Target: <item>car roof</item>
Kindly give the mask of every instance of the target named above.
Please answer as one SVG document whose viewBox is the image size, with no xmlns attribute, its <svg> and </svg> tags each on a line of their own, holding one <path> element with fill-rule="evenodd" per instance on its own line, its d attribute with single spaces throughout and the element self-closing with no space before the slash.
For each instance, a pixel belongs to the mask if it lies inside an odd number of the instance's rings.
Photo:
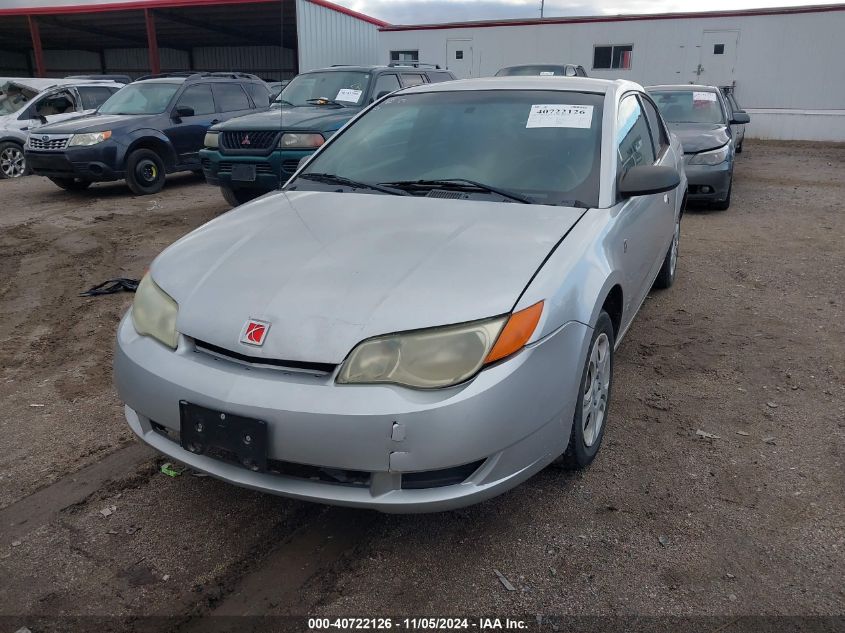
<svg viewBox="0 0 845 633">
<path fill-rule="evenodd" d="M 688 91 L 692 90 L 697 91 L 702 91 L 719 92 L 719 88 L 712 86 L 693 84 L 677 84 L 673 85 L 655 85 L 646 87 L 647 91 L 656 90 L 679 91 Z"/>
<path fill-rule="evenodd" d="M 300 73 L 301 75 L 319 72 L 342 72 L 346 71 L 357 72 L 364 72 L 387 71 L 391 72 L 402 71 L 425 72 L 444 72 L 449 73 L 450 71 L 444 68 L 425 67 L 421 67 L 410 65 L 404 66 L 400 65 L 396 66 L 370 65 L 336 65 L 329 67 L 310 70 Z"/>
<path fill-rule="evenodd" d="M 587 92 L 603 94 L 615 94 L 630 90 L 644 91 L 642 86 L 633 82 L 622 80 L 610 80 L 580 77 L 542 76 L 501 76 L 458 80 L 434 84 L 426 84 L 403 90 L 402 93 L 425 92 L 439 92 L 483 90 L 552 90 L 572 92 Z"/>
</svg>

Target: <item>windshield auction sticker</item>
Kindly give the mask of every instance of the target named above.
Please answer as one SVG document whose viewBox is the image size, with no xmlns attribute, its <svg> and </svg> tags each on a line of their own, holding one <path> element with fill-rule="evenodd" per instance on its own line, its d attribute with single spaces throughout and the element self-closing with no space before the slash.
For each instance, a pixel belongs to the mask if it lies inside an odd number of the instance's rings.
<svg viewBox="0 0 845 633">
<path fill-rule="evenodd" d="M 345 88 L 340 90 L 335 98 L 336 101 L 341 101 L 348 102 L 357 103 L 360 98 L 362 94 L 362 90 L 349 89 Z"/>
<path fill-rule="evenodd" d="M 531 106 L 531 110 L 527 121 L 526 128 L 587 128 L 591 127 L 594 106 L 590 105 L 540 104 Z"/>
<path fill-rule="evenodd" d="M 705 92 L 693 91 L 693 101 L 711 101 L 715 102 L 717 99 L 715 92 Z"/>
</svg>

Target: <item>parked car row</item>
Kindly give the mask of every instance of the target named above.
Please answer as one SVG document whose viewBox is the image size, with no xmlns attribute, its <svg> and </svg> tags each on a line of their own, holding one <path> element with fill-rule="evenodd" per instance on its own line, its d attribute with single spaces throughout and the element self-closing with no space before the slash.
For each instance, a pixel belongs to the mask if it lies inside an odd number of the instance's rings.
<svg viewBox="0 0 845 633">
<path fill-rule="evenodd" d="M 95 76 L 62 80 L 76 84 L 52 86 L 34 100 L 35 89 L 8 83 L 0 97 L 0 107 L 14 108 L 19 101 L 33 100 L 25 111 L 10 113 L 18 130 L 0 137 L 0 175 L 13 178 L 29 171 L 48 177 L 61 188 L 80 191 L 94 182 L 125 179 L 132 192 L 139 195 L 155 193 L 163 187 L 167 174 L 182 171 L 202 172 L 208 183 L 220 187 L 223 197 L 234 207 L 280 187 L 294 174 L 301 163 L 366 106 L 400 89 L 456 79 L 452 73 L 435 66 L 414 62 L 377 66 L 337 66 L 300 74 L 292 80 L 269 85 L 254 75 L 239 73 L 174 73 L 135 80 L 110 98 L 123 85 L 121 76 Z M 706 202 L 721 210 L 730 206 L 735 155 L 741 151 L 748 115 L 738 107 L 732 87 L 666 85 L 647 88 L 674 134 L 678 134 L 684 147 L 686 171 L 690 181 L 689 200 Z M 584 67 L 574 64 L 530 64 L 501 68 L 496 77 L 585 77 Z"/>
</svg>

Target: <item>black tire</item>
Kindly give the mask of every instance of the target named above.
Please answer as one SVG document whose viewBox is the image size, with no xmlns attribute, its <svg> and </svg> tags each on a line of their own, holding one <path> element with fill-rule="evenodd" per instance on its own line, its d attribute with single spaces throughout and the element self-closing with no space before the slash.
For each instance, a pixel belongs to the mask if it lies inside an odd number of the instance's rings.
<svg viewBox="0 0 845 633">
<path fill-rule="evenodd" d="M 609 415 L 609 406 L 612 392 L 614 332 L 610 316 L 602 310 L 596 323 L 582 374 L 570 438 L 565 452 L 555 462 L 568 469 L 581 469 L 587 467 L 595 458 L 601 446 Z M 596 390 L 593 352 L 599 346 L 606 355 L 607 362 L 605 371 L 607 387 L 599 395 L 598 402 L 604 404 L 597 432 L 585 434 L 584 413 L 585 392 L 589 380 L 591 393 Z M 599 374 L 598 381 L 604 383 L 604 374 Z M 591 409 L 586 415 L 595 415 L 595 410 Z M 591 423 L 588 416 L 588 427 Z"/>
<path fill-rule="evenodd" d="M 16 179 L 28 175 L 30 171 L 25 159 L 24 151 L 21 145 L 12 141 L 0 142 L 0 179 Z"/>
<path fill-rule="evenodd" d="M 241 189 L 232 189 L 228 187 L 220 186 L 221 192 L 225 200 L 233 207 L 235 207 L 250 201 L 266 193 L 262 190 L 245 188 Z"/>
<path fill-rule="evenodd" d="M 165 183 L 165 166 L 163 160 L 155 151 L 148 149 L 137 149 L 130 154 L 126 163 L 126 182 L 132 192 L 137 195 L 149 195 L 157 193 L 162 189 Z"/>
<path fill-rule="evenodd" d="M 713 202 L 711 205 L 712 208 L 716 210 L 727 210 L 730 206 L 731 202 L 732 184 L 732 178 L 730 183 L 726 198 L 722 201 Z"/>
<path fill-rule="evenodd" d="M 680 216 L 675 224 L 672 241 L 666 254 L 660 270 L 654 282 L 653 287 L 659 289 L 665 289 L 671 287 L 675 280 L 677 268 L 677 263 L 679 251 L 680 231 Z"/>
<path fill-rule="evenodd" d="M 742 143 L 741 143 L 737 146 L 736 151 L 737 154 L 742 153 L 743 149 Z M 744 140 L 743 141 L 744 143 Z"/>
<path fill-rule="evenodd" d="M 49 178 L 49 180 L 62 189 L 69 191 L 82 191 L 88 188 L 92 183 L 91 181 L 75 178 Z"/>
</svg>

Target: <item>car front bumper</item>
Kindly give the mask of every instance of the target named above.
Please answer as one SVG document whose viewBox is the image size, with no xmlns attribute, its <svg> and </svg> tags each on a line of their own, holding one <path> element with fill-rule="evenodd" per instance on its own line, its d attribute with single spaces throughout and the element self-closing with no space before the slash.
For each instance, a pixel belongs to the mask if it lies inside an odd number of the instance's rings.
<svg viewBox="0 0 845 633">
<path fill-rule="evenodd" d="M 232 189 L 256 189 L 264 191 L 271 191 L 277 189 L 289 179 L 297 169 L 299 161 L 304 157 L 309 156 L 314 150 L 273 150 L 269 155 L 224 154 L 218 150 L 205 148 L 200 151 L 200 157 L 204 175 L 209 184 L 226 187 Z M 234 164 L 247 165 L 254 165 L 256 169 L 256 177 L 254 181 L 245 181 L 232 179 L 232 168 Z"/>
<path fill-rule="evenodd" d="M 337 385 L 333 375 L 318 376 L 248 365 L 198 350 L 189 338 L 181 335 L 178 349 L 173 351 L 148 337 L 137 335 L 128 313 L 119 326 L 115 359 L 115 380 L 131 428 L 141 439 L 169 457 L 233 484 L 303 500 L 405 513 L 440 511 L 469 505 L 500 494 L 539 471 L 564 451 L 569 438 L 582 368 L 592 330 L 573 321 L 508 360 L 483 370 L 473 381 L 449 389 L 424 391 L 389 385 Z M 268 429 L 268 458 L 276 463 L 310 467 L 305 476 L 251 471 L 237 464 L 187 451 L 179 444 L 180 400 L 214 410 L 266 421 Z M 443 473 L 460 472 L 469 465 L 472 470 L 457 480 L 430 486 L 408 483 L 415 477 L 436 478 Z M 320 480 L 316 475 L 320 468 L 359 474 L 356 484 Z"/>
<path fill-rule="evenodd" d="M 43 151 L 26 149 L 25 154 L 27 162 L 34 174 L 47 177 L 58 178 L 76 178 L 92 181 L 110 181 L 123 178 L 124 173 L 114 168 L 118 161 L 118 146 L 110 141 L 93 146 L 87 147 L 68 148 L 60 151 Z"/>
<path fill-rule="evenodd" d="M 731 186 L 733 167 L 733 160 L 727 160 L 716 166 L 689 164 L 690 157 L 685 158 L 685 170 L 688 180 L 688 201 L 724 201 L 727 197 Z"/>
</svg>

